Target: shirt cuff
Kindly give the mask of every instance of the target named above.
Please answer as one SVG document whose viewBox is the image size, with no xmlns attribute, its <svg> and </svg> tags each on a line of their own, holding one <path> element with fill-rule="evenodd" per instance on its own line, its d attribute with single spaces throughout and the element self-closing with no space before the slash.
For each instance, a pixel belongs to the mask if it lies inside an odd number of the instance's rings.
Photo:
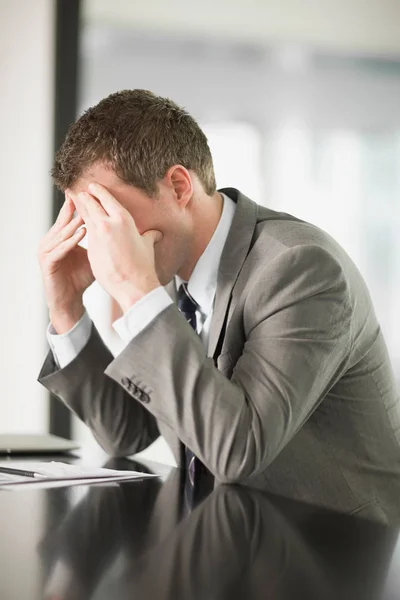
<svg viewBox="0 0 400 600">
<path fill-rule="evenodd" d="M 160 286 L 149 293 L 135 304 L 119 319 L 113 323 L 113 327 L 121 339 L 127 344 L 143 330 L 162 312 L 173 303 L 173 301 L 164 287 Z"/>
<path fill-rule="evenodd" d="M 92 322 L 86 310 L 84 314 L 71 330 L 63 334 L 58 335 L 50 322 L 47 331 L 47 339 L 57 365 L 60 369 L 64 368 L 75 359 L 89 341 L 92 329 Z"/>
</svg>

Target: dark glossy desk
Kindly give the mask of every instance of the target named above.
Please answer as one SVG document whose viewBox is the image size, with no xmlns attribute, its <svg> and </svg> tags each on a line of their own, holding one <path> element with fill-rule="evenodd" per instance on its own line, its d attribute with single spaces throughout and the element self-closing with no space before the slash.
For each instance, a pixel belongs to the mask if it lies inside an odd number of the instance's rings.
<svg viewBox="0 0 400 600">
<path fill-rule="evenodd" d="M 182 520 L 183 487 L 179 471 L 172 468 L 168 476 L 164 468 L 163 477 L 118 485 L 78 486 L 45 490 L 12 492 L 0 491 L 0 600 L 81 600 L 85 599 L 108 600 L 175 600 L 220 599 L 323 600 L 328 597 L 337 600 L 400 600 L 400 539 L 397 531 L 361 519 L 339 515 L 236 486 L 220 486 Z M 139 464 L 124 460 L 108 462 L 107 466 L 127 468 L 148 470 Z"/>
</svg>

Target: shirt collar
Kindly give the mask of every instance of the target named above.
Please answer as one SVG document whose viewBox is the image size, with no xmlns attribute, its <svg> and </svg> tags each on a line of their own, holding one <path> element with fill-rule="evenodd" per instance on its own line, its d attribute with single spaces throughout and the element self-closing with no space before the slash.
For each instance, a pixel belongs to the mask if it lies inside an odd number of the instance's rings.
<svg viewBox="0 0 400 600">
<path fill-rule="evenodd" d="M 209 243 L 197 262 L 188 283 L 188 292 L 200 307 L 200 312 L 207 316 L 210 313 L 213 303 L 216 291 L 219 266 L 223 249 L 232 223 L 236 208 L 236 204 L 226 194 L 222 193 L 223 201 L 223 210 L 219 222 Z M 179 276 L 175 276 L 178 290 L 183 281 Z"/>
</svg>

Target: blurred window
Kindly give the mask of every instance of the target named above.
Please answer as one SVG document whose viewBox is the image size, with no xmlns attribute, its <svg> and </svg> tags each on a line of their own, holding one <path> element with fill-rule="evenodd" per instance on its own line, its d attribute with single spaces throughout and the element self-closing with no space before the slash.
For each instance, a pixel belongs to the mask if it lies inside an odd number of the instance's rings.
<svg viewBox="0 0 400 600">
<path fill-rule="evenodd" d="M 207 136 L 213 159 L 218 188 L 227 187 L 235 187 L 254 200 L 261 203 L 263 198 L 262 187 L 262 171 L 261 167 L 263 140 L 259 131 L 253 125 L 237 122 L 218 122 L 214 123 L 200 123 L 201 127 Z"/>
</svg>

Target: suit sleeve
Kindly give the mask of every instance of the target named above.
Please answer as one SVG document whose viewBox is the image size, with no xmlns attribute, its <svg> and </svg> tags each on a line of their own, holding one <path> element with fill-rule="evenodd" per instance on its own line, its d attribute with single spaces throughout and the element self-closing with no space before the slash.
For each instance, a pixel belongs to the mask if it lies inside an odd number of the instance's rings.
<svg viewBox="0 0 400 600">
<path fill-rule="evenodd" d="M 172 428 L 180 439 L 201 459 L 220 482 L 238 482 L 264 471 L 305 422 L 343 372 L 349 352 L 351 325 L 351 309 L 346 279 L 340 265 L 328 252 L 317 246 L 310 245 L 287 249 L 268 264 L 246 294 L 243 320 L 246 342 L 229 380 L 217 370 L 212 359 L 207 357 L 201 342 L 175 306 L 168 307 L 108 367 L 106 373 L 117 382 L 125 377 L 146 390 L 146 410 Z M 225 340 L 230 335 L 228 323 Z"/>
<path fill-rule="evenodd" d="M 66 367 L 59 369 L 56 364 L 51 349 L 48 354 L 38 379 L 49 391 L 57 397 L 90 428 L 97 441 L 107 453 L 113 456 L 127 456 L 140 451 L 149 445 L 160 436 L 155 417 L 145 410 L 140 400 L 142 396 L 135 387 L 129 386 L 131 395 L 120 385 L 105 375 L 105 369 L 115 359 L 102 340 L 93 323 L 89 340 L 83 349 Z"/>
</svg>

